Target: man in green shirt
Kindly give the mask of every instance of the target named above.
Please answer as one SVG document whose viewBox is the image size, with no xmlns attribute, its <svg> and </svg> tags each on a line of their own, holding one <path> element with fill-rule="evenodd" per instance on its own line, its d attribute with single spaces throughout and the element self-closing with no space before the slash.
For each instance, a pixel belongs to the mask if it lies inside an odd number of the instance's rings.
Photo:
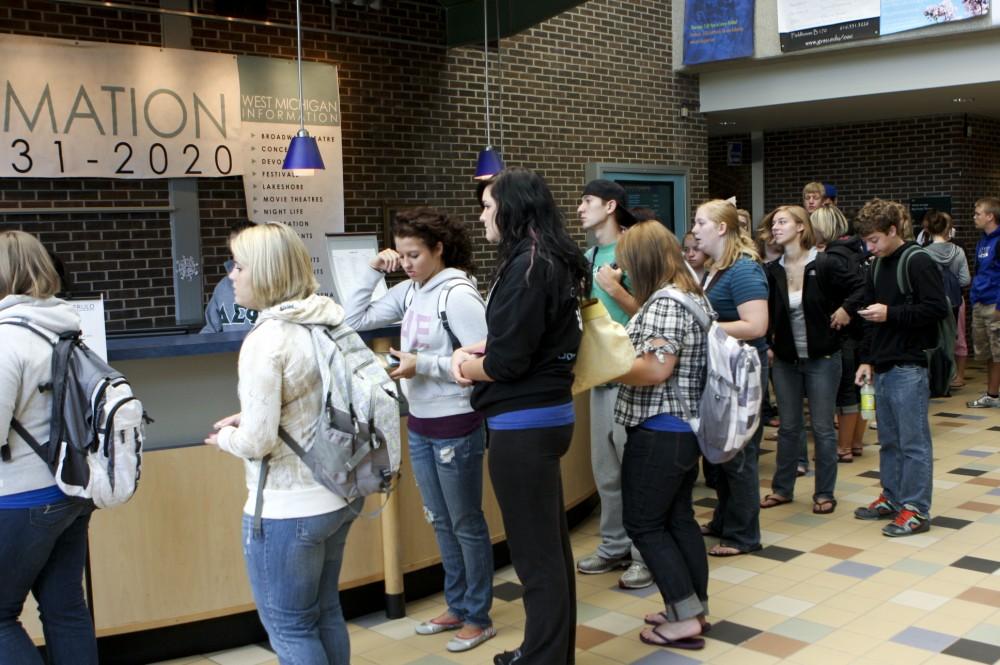
<svg viewBox="0 0 1000 665">
<path fill-rule="evenodd" d="M 613 411 L 618 391 L 618 384 L 592 387 L 590 397 L 591 449 L 592 469 L 601 501 L 600 527 L 602 542 L 594 553 L 578 561 L 577 568 L 581 574 L 599 574 L 618 568 L 627 568 L 618 582 L 622 588 L 642 588 L 652 584 L 652 577 L 622 525 L 621 463 L 625 437 L 625 429 L 613 422 Z M 584 229 L 594 234 L 596 246 L 587 250 L 586 257 L 591 265 L 594 279 L 591 296 L 600 299 L 607 309 L 612 319 L 624 325 L 640 307 L 628 291 L 628 280 L 615 263 L 615 247 L 622 233 L 637 221 L 625 206 L 625 192 L 622 186 L 609 180 L 594 180 L 586 185 L 577 211 Z"/>
</svg>

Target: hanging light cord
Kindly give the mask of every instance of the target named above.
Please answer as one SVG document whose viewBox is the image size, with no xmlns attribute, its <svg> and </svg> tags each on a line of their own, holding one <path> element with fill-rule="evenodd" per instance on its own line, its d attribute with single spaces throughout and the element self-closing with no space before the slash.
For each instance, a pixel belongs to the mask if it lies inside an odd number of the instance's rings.
<svg viewBox="0 0 1000 665">
<path fill-rule="evenodd" d="M 499 95 L 498 104 L 499 148 L 501 154 L 505 154 L 504 128 L 503 99 L 504 101 L 503 88 L 503 76 L 502 53 L 501 37 L 500 16 L 500 0 L 497 0 L 495 4 L 496 16 L 496 24 L 498 47 L 497 57 L 498 61 L 497 67 L 498 73 L 498 91 Z M 510 15 L 508 2 L 508 17 Z"/>
<path fill-rule="evenodd" d="M 298 90 L 300 105 L 300 130 L 304 132 L 304 107 L 303 86 L 302 63 L 302 36 L 301 23 L 300 0 L 296 0 L 296 21 L 297 43 Z"/>
<path fill-rule="evenodd" d="M 483 0 L 484 22 L 484 90 L 485 108 L 486 130 L 486 139 L 487 146 L 491 146 L 490 119 L 489 88 L 489 71 L 488 48 L 488 0 Z"/>
</svg>

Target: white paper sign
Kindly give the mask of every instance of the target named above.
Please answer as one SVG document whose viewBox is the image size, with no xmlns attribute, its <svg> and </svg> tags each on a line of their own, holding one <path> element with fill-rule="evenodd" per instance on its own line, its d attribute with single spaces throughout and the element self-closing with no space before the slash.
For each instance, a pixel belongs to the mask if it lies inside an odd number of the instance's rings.
<svg viewBox="0 0 1000 665">
<path fill-rule="evenodd" d="M 71 299 L 66 301 L 77 310 L 81 320 L 82 341 L 92 350 L 107 362 L 107 349 L 105 319 L 103 297 L 92 299 Z"/>
<path fill-rule="evenodd" d="M 778 0 L 777 4 L 778 12 L 779 32 L 784 33 L 803 30 L 820 26 L 834 25 L 867 18 L 880 16 L 880 0 L 827 0 L 821 3 L 814 0 Z"/>
<path fill-rule="evenodd" d="M 67 41 L 0 34 L 0 58 L 4 72 L 2 115 L 3 139 L 0 143 L 0 177 L 98 177 L 143 179 L 237 175 L 241 173 L 239 88 L 235 56 L 189 50 Z"/>
<path fill-rule="evenodd" d="M 373 234 L 341 234 L 326 236 L 326 242 L 332 274 L 333 291 L 332 296 L 337 303 L 344 304 L 348 295 L 356 291 L 361 285 L 360 276 L 370 270 L 369 262 L 378 252 L 378 237 Z M 387 293 L 387 286 L 383 277 L 378 283 L 372 293 L 372 301 L 379 299 Z"/>
</svg>

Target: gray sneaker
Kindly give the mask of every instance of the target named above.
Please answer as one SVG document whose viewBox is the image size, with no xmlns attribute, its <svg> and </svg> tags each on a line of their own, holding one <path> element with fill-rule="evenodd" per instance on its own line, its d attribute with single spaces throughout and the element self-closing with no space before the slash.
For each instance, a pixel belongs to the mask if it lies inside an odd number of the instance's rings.
<svg viewBox="0 0 1000 665">
<path fill-rule="evenodd" d="M 966 402 L 966 406 L 969 408 L 1000 408 L 1000 397 L 992 397 L 987 394 L 984 394 L 975 400 Z"/>
<path fill-rule="evenodd" d="M 633 561 L 626 571 L 621 576 L 618 583 L 620 588 L 627 589 L 640 589 L 650 586 L 653 582 L 652 576 L 647 566 L 643 563 L 637 561 Z"/>
<path fill-rule="evenodd" d="M 616 569 L 627 568 L 631 562 L 630 554 L 621 555 L 621 557 L 608 559 L 601 556 L 596 553 L 579 560 L 577 564 L 577 569 L 580 574 L 602 574 Z"/>
</svg>

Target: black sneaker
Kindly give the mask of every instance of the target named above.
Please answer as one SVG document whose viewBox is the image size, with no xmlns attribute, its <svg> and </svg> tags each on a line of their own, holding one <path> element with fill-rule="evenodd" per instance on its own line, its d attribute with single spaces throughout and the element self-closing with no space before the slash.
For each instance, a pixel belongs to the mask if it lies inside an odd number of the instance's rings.
<svg viewBox="0 0 1000 665">
<path fill-rule="evenodd" d="M 878 498 L 866 507 L 859 507 L 854 511 L 854 515 L 857 519 L 868 520 L 894 519 L 899 511 L 895 508 L 883 494 L 880 494 Z"/>
<path fill-rule="evenodd" d="M 928 531 L 930 527 L 929 518 L 907 508 L 903 508 L 897 515 L 893 522 L 883 527 L 882 532 L 885 536 L 892 537 L 908 536 Z"/>
<path fill-rule="evenodd" d="M 521 652 L 519 648 L 514 651 L 506 651 L 499 654 L 495 655 L 493 661 L 494 665 L 510 665 L 521 659 Z"/>
</svg>

